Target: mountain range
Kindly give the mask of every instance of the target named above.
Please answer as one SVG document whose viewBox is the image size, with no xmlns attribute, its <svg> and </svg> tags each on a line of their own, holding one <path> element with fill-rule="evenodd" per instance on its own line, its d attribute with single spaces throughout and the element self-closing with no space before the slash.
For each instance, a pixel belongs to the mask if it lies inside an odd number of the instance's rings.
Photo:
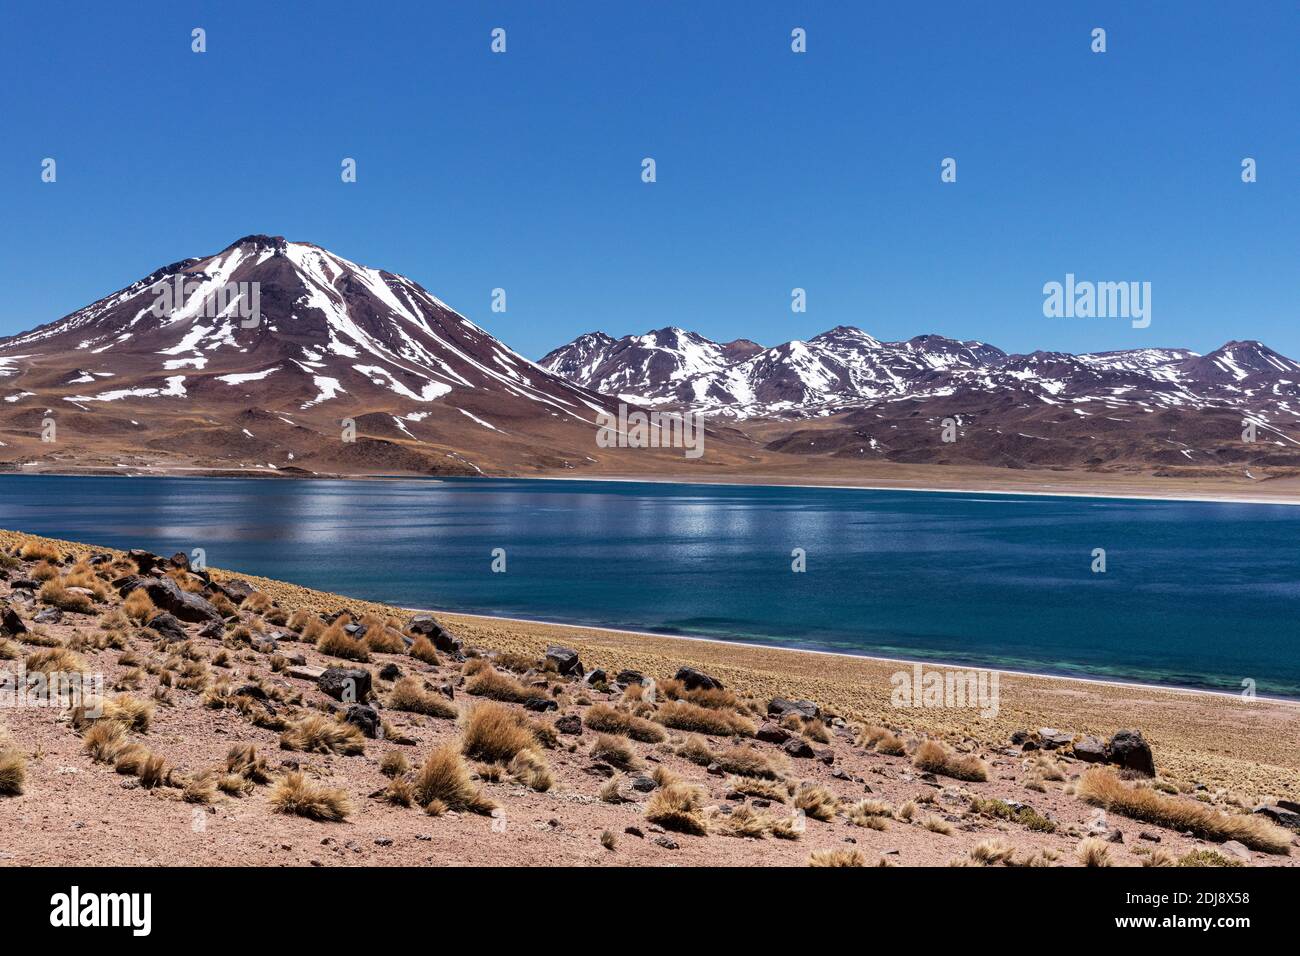
<svg viewBox="0 0 1300 956">
<path fill-rule="evenodd" d="M 723 479 L 849 480 L 907 471 L 896 466 L 948 466 L 1258 480 L 1299 475 L 1300 364 L 1255 341 L 1232 341 L 1204 356 L 1182 348 L 1154 348 L 1075 355 L 1059 352 L 1007 353 L 993 345 L 930 334 L 888 343 L 849 325 L 769 348 L 745 339 L 721 343 L 675 326 L 616 339 L 602 332 L 586 333 L 534 364 L 410 279 L 355 263 L 311 243 L 251 234 L 213 254 L 168 264 L 78 311 L 23 334 L 0 339 L 0 470 L 100 470 L 127 474 L 186 471 L 313 475 L 348 474 L 499 475 L 517 474 L 672 475 Z M 672 449 L 603 448 L 596 444 L 598 415 L 616 415 L 619 404 L 702 412 L 707 423 L 707 454 L 693 463 Z"/>
</svg>

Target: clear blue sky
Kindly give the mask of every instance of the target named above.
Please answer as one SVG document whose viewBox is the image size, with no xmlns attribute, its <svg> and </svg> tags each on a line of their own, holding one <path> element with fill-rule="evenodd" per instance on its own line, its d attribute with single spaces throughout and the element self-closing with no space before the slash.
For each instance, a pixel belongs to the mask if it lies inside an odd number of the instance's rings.
<svg viewBox="0 0 1300 956">
<path fill-rule="evenodd" d="M 316 242 L 353 260 L 410 276 L 532 358 L 591 328 L 619 335 L 676 323 L 718 339 L 746 336 L 768 345 L 850 323 L 890 340 L 928 331 L 989 341 L 1013 351 L 1185 345 L 1205 352 L 1231 338 L 1258 338 L 1300 357 L 1300 6 L 1292 2 L 924 3 L 631 0 L 488 3 L 72 3 L 4 0 L 0 19 L 0 335 L 61 316 L 175 259 L 213 253 L 240 236 L 258 231 Z M 1043 318 L 1041 286 L 1070 271 L 1085 279 L 1151 281 L 1153 324 L 1141 331 L 1122 320 Z M 1089 52 L 1092 27 L 1108 29 L 1108 53 Z M 1258 159 L 1259 183 L 1240 182 L 1242 157 Z M 489 53 L 489 31 L 507 29 L 508 53 Z M 357 158 L 358 183 L 340 183 L 341 158 Z M 808 53 L 790 52 L 790 29 L 808 29 Z M 808 289 L 807 314 L 789 311 L 793 286 Z M 957 158 L 958 183 L 939 182 L 939 162 Z M 42 158 L 58 160 L 58 183 L 40 183 Z M 507 289 L 509 312 L 490 312 L 490 290 Z M 190 52 L 192 27 L 207 29 L 208 53 Z M 658 183 L 640 182 L 642 157 L 657 159 Z"/>
</svg>

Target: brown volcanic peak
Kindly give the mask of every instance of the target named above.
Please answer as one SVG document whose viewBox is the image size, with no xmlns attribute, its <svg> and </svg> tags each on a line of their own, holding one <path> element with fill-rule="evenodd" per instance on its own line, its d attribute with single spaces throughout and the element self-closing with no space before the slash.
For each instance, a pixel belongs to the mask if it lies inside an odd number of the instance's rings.
<svg viewBox="0 0 1300 956">
<path fill-rule="evenodd" d="M 0 459 L 55 455 L 52 449 L 32 446 L 42 420 L 52 415 L 64 428 L 59 440 L 86 439 L 76 454 L 142 464 L 169 450 L 206 464 L 274 470 L 309 455 L 332 460 L 365 459 L 352 450 L 321 455 L 320 442 L 339 443 L 345 419 L 357 422 L 361 438 L 367 423 L 384 423 L 375 438 L 408 443 L 403 452 L 369 456 L 416 471 L 469 473 L 509 470 L 535 457 L 582 460 L 595 450 L 595 415 L 609 408 L 607 400 L 528 361 L 408 278 L 359 265 L 318 246 L 260 234 L 242 238 L 214 255 L 177 261 L 55 322 L 0 342 Z M 97 435 L 140 434 L 138 447 L 114 442 L 92 451 Z M 275 428 L 251 427 L 239 417 L 250 407 L 274 419 Z"/>
</svg>

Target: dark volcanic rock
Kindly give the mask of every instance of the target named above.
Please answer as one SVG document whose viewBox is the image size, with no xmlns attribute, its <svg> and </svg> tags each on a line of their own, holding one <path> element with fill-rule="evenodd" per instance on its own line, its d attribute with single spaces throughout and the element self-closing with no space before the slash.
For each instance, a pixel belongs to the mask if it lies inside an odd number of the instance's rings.
<svg viewBox="0 0 1300 956">
<path fill-rule="evenodd" d="M 354 704 L 348 707 L 344 718 L 346 722 L 359 728 L 365 737 L 373 739 L 377 738 L 380 730 L 380 717 L 373 707 L 362 704 Z"/>
<path fill-rule="evenodd" d="M 764 722 L 756 731 L 755 736 L 758 740 L 779 745 L 786 743 L 793 736 L 790 732 L 774 723 Z"/>
<path fill-rule="evenodd" d="M 805 700 L 792 701 L 779 697 L 771 700 L 768 705 L 768 715 L 778 719 L 783 718 L 787 715 L 793 713 L 805 719 L 814 719 L 820 716 L 820 708 L 815 703 Z"/>
<path fill-rule="evenodd" d="M 155 631 L 166 640 L 172 643 L 185 641 L 189 636 L 180 620 L 170 613 L 162 612 L 149 619 L 146 626 Z"/>
<path fill-rule="evenodd" d="M 548 664 L 553 664 L 557 672 L 562 675 L 568 675 L 581 676 L 584 672 L 577 651 L 565 647 L 552 645 L 546 648 L 545 659 Z"/>
<path fill-rule="evenodd" d="M 582 735 L 582 722 L 579 716 L 570 714 L 560 717 L 556 720 L 554 725 L 557 732 L 562 734 L 573 735 Z"/>
<path fill-rule="evenodd" d="M 214 620 L 221 621 L 222 617 L 215 607 L 205 599 L 195 594 L 184 591 L 173 579 L 165 577 L 157 578 L 135 576 L 125 579 L 118 590 L 124 598 L 137 589 L 144 588 L 155 606 L 174 615 L 181 620 L 191 623 L 206 623 Z"/>
<path fill-rule="evenodd" d="M 812 758 L 818 755 L 807 741 L 801 738 L 792 738 L 783 745 L 782 749 L 787 755 L 797 758 Z"/>
<path fill-rule="evenodd" d="M 0 635 L 7 636 L 18 636 L 27 632 L 27 628 L 17 613 L 12 608 L 7 601 L 0 600 Z"/>
<path fill-rule="evenodd" d="M 365 702 L 370 695 L 372 683 L 371 674 L 367 669 L 359 668 L 327 667 L 318 680 L 318 685 L 322 691 L 334 699 L 349 703 Z"/>
<path fill-rule="evenodd" d="M 1119 730 L 1112 738 L 1107 747 L 1107 760 L 1124 768 L 1149 776 L 1155 776 L 1155 768 L 1152 750 L 1139 730 Z"/>
<path fill-rule="evenodd" d="M 388 681 L 396 681 L 403 675 L 400 667 L 395 663 L 391 662 L 383 666 L 378 675 L 382 679 Z"/>
<path fill-rule="evenodd" d="M 1039 729 L 1038 733 L 1040 742 L 1043 748 L 1049 750 L 1057 750 L 1070 745 L 1074 735 L 1050 728 L 1045 727 Z"/>
<path fill-rule="evenodd" d="M 212 583 L 212 587 L 224 594 L 232 603 L 239 605 L 256 591 L 252 585 L 241 579 L 233 579 L 226 581 L 217 581 Z"/>
<path fill-rule="evenodd" d="M 724 689 L 721 681 L 691 667 L 681 667 L 675 675 L 675 679 L 682 682 L 687 690 L 705 689 L 703 690 Z"/>
<path fill-rule="evenodd" d="M 1073 753 L 1076 758 L 1082 761 L 1092 763 L 1106 763 L 1106 746 L 1102 741 L 1092 736 L 1086 736 L 1073 744 Z"/>
<path fill-rule="evenodd" d="M 436 650 L 453 655 L 458 660 L 464 660 L 463 642 L 440 625 L 432 615 L 423 614 L 414 616 L 408 623 L 408 630 L 413 634 L 427 637 L 433 644 Z"/>
<path fill-rule="evenodd" d="M 135 563 L 141 574 L 147 574 L 155 568 L 163 564 L 163 559 L 159 556 L 147 551 L 139 549 L 134 549 L 128 552 L 128 557 Z"/>
<path fill-rule="evenodd" d="M 638 671 L 630 669 L 622 669 L 616 676 L 616 682 L 626 685 L 635 684 L 639 685 L 644 683 L 644 677 L 642 673 Z"/>
<path fill-rule="evenodd" d="M 63 618 L 63 612 L 57 608 L 45 608 L 38 613 L 33 619 L 35 623 L 39 624 L 54 625 L 59 624 Z"/>
</svg>

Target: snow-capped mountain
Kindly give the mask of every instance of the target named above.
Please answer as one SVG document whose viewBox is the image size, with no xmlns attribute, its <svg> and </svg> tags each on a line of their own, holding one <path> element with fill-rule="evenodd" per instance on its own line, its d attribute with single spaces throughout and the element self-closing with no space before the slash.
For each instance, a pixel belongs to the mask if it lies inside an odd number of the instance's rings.
<svg viewBox="0 0 1300 956">
<path fill-rule="evenodd" d="M 1092 398 L 1167 407 L 1232 405 L 1289 412 L 1300 395 L 1300 365 L 1257 342 L 1231 342 L 1204 357 L 1185 349 L 1150 348 L 1076 355 L 1054 352 L 1008 354 L 989 344 L 924 334 L 902 342 L 881 342 L 860 329 L 841 325 L 805 341 L 793 341 L 740 356 L 696 333 L 673 329 L 619 339 L 592 332 L 548 354 L 539 364 L 580 384 L 605 392 L 630 391 L 645 401 L 690 407 L 734 419 L 815 417 L 905 398 L 927 399 L 972 392 L 1023 392 L 1048 403 Z"/>
<path fill-rule="evenodd" d="M 609 401 L 525 359 L 408 278 L 357 264 L 313 244 L 253 234 L 213 255 L 179 261 L 55 322 L 0 341 L 0 409 L 10 421 L 52 416 L 70 437 L 72 422 L 91 423 L 100 433 L 166 431 L 165 442 L 261 468 L 302 467 L 304 456 L 342 457 L 393 452 L 403 461 L 411 453 L 430 457 L 428 470 L 476 473 L 478 452 L 508 440 L 536 449 L 542 464 L 568 444 L 577 458 L 591 446 L 596 413 L 611 407 Z M 360 435 L 399 446 L 337 449 L 342 420 L 354 420 Z M 227 410 L 253 414 L 260 425 L 240 425 L 237 441 L 204 432 L 207 426 L 230 420 Z M 288 436 L 304 427 L 325 434 L 325 447 L 296 447 Z M 575 427 L 571 443 L 558 438 L 567 424 Z M 191 423 L 179 436 L 177 419 Z M 415 448 L 414 439 L 438 449 Z"/>
</svg>

